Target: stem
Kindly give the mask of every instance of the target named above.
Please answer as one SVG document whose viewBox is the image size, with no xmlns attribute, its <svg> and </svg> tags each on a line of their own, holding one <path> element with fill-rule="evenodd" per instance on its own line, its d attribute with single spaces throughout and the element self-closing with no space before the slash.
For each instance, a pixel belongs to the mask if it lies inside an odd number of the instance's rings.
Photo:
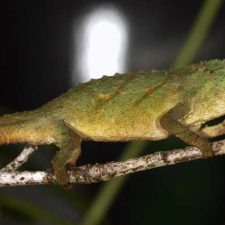
<svg viewBox="0 0 225 225">
<path fill-rule="evenodd" d="M 205 0 L 201 9 L 197 16 L 197 17 L 182 47 L 179 54 L 177 56 L 175 61 L 173 65 L 173 67 L 178 68 L 190 63 L 197 54 L 204 40 L 207 36 L 212 24 L 214 21 L 223 2 L 223 0 Z"/>
</svg>

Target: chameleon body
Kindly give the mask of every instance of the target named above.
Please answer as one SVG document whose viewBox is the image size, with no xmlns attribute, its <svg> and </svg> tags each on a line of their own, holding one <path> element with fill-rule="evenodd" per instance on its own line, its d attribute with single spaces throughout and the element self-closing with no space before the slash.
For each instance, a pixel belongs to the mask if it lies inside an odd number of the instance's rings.
<svg viewBox="0 0 225 225">
<path fill-rule="evenodd" d="M 0 144 L 19 143 L 27 143 L 36 145 L 47 144 L 55 144 L 60 148 L 53 160 L 53 167 L 59 184 L 65 185 L 69 182 L 66 168 L 68 165 L 75 164 L 80 153 L 80 145 L 83 140 L 106 141 L 158 140 L 167 138 L 170 135 L 175 135 L 189 144 L 199 147 L 205 157 L 213 156 L 210 142 L 205 138 L 197 134 L 202 125 L 209 120 L 225 115 L 225 60 L 213 60 L 191 65 L 179 69 L 163 70 L 154 70 L 146 72 L 139 72 L 123 74 L 116 74 L 111 77 L 104 76 L 100 79 L 90 81 L 81 85 L 54 99 L 36 110 L 5 115 L 0 118 Z"/>
</svg>

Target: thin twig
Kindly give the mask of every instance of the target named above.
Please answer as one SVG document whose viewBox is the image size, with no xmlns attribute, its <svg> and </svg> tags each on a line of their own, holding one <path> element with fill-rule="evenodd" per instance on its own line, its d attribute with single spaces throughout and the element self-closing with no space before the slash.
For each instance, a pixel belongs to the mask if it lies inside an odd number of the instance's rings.
<svg viewBox="0 0 225 225">
<path fill-rule="evenodd" d="M 37 147 L 35 146 L 29 146 L 25 147 L 22 151 L 13 161 L 8 164 L 3 168 L 0 171 L 1 172 L 10 172 L 15 171 L 20 167 L 26 162 L 33 152 L 37 150 Z"/>
<path fill-rule="evenodd" d="M 110 180 L 114 177 L 121 176 L 137 172 L 165 166 L 172 165 L 183 162 L 191 161 L 197 159 L 203 158 L 201 151 L 195 147 L 187 147 L 184 149 L 178 149 L 169 151 L 161 152 L 157 152 L 141 157 L 120 162 L 111 162 L 103 164 L 87 165 L 82 166 L 73 168 L 69 171 L 71 183 L 87 184 Z M 0 172 L 0 186 L 34 185 L 41 184 L 49 184 L 56 183 L 55 176 L 50 172 L 30 172 L 27 171 L 23 172 Z M 225 155 L 225 140 L 213 142 L 213 150 L 215 155 Z"/>
</svg>

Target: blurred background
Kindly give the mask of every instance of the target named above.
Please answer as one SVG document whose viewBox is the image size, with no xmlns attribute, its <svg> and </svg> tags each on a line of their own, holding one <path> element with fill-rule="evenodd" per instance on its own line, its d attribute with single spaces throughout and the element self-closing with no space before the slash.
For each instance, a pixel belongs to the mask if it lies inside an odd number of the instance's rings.
<svg viewBox="0 0 225 225">
<path fill-rule="evenodd" d="M 123 0 L 117 1 L 87 0 L 80 1 L 70 0 L 25 0 L 17 1 L 9 0 L 0 2 L 0 25 L 1 29 L 0 42 L 0 112 L 5 113 L 34 109 L 80 83 L 85 82 L 92 78 L 100 78 L 103 74 L 112 75 L 116 72 L 123 73 L 129 71 L 166 68 L 172 67 L 205 0 L 190 0 L 186 1 L 174 0 L 155 0 L 145 1 Z M 104 184 L 77 185 L 69 191 L 56 186 L 35 186 L 0 188 L 0 224 L 33 224 L 37 225 L 52 224 L 113 224 L 143 225 L 152 224 L 156 225 L 171 224 L 212 224 L 225 225 L 225 157 L 216 157 L 208 160 L 200 160 L 138 173 L 125 178 L 112 198 L 107 207 L 98 203 L 96 199 L 104 188 Z M 225 58 L 225 4 L 221 5 L 206 37 L 202 41 L 201 45 L 191 62 L 196 62 L 202 60 L 218 58 Z M 127 143 L 103 143 L 85 142 L 82 146 L 83 152 L 78 165 L 87 163 L 104 162 L 118 159 Z M 51 168 L 50 162 L 56 150 L 55 146 L 41 146 L 22 169 L 31 170 L 45 170 Z M 156 151 L 173 149 L 185 145 L 173 137 L 164 141 L 149 143 L 142 155 Z M 15 157 L 22 149 L 22 145 L 0 146 L 0 165 L 2 166 Z M 87 219 L 93 209 L 102 212 L 101 219 Z M 106 197 L 112 194 L 109 190 Z"/>
</svg>

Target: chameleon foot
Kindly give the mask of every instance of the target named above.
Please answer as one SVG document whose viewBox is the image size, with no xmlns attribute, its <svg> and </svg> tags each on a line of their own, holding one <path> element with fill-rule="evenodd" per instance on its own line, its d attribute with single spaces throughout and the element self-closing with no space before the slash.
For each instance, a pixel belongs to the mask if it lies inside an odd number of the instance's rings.
<svg viewBox="0 0 225 225">
<path fill-rule="evenodd" d="M 204 158 L 208 158 L 213 156 L 214 154 L 212 147 L 212 145 L 207 138 L 203 137 L 189 129 L 189 128 L 180 122 L 180 121 L 189 111 L 188 103 L 180 103 L 170 110 L 161 118 L 160 122 L 161 126 L 171 134 L 177 137 L 186 142 L 186 143 L 196 147 L 202 152 Z"/>
<path fill-rule="evenodd" d="M 212 147 L 210 143 L 207 144 L 207 145 L 200 148 L 199 148 L 202 153 L 204 158 L 206 159 L 207 158 L 215 156 L 214 155 L 214 153 Z"/>
<path fill-rule="evenodd" d="M 53 163 L 53 167 L 54 173 L 56 177 L 57 184 L 64 186 L 68 186 L 70 182 L 69 175 L 65 167 L 60 167 L 62 166 L 57 165 L 57 162 L 55 162 L 55 157 L 52 162 Z"/>
<path fill-rule="evenodd" d="M 68 171 L 70 167 L 76 165 L 77 160 L 80 155 L 81 149 L 80 147 L 81 143 L 81 138 L 78 136 L 71 130 L 67 127 L 64 127 L 64 136 L 61 136 L 61 140 L 59 141 L 57 145 L 60 149 L 56 154 L 54 157 L 52 162 L 55 175 L 56 175 L 56 180 L 59 185 L 62 185 L 68 187 L 68 186 L 70 182 Z"/>
</svg>

